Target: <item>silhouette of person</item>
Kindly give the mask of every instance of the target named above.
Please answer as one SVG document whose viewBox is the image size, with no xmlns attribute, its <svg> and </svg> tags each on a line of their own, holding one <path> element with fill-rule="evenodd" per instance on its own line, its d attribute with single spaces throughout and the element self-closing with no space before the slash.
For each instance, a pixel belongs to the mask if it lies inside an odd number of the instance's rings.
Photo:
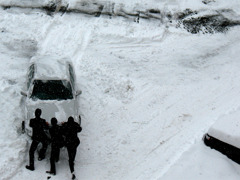
<svg viewBox="0 0 240 180">
<path fill-rule="evenodd" d="M 55 162 L 57 162 L 59 159 L 60 148 L 62 148 L 64 144 L 64 140 L 62 134 L 62 127 L 61 127 L 56 123 L 58 122 L 56 118 L 55 117 L 51 119 L 51 125 L 52 125 L 49 130 L 51 137 L 51 149 L 50 166 L 50 171 L 46 171 L 46 172 L 51 174 L 56 175 L 56 171 Z"/>
<path fill-rule="evenodd" d="M 76 122 L 74 122 L 74 118 L 70 116 L 67 122 L 63 123 L 63 133 L 65 137 L 65 145 L 67 148 L 69 159 L 69 164 L 70 170 L 72 174 L 72 179 L 75 179 L 74 166 L 75 157 L 77 152 L 77 148 L 80 143 L 80 141 L 77 135 L 78 133 L 82 131 L 82 129 L 78 123 Z"/>
<path fill-rule="evenodd" d="M 44 130 L 48 129 L 48 125 L 46 121 L 40 117 L 42 112 L 41 109 L 36 109 L 35 112 L 35 118 L 31 119 L 29 125 L 32 129 L 32 141 L 29 152 L 29 165 L 25 165 L 27 169 L 32 171 L 35 170 L 34 165 L 34 156 L 35 150 L 36 150 L 39 143 L 43 144 L 42 145 L 42 147 L 39 153 L 39 154 L 38 160 L 40 161 L 45 158 L 45 154 L 47 149 L 48 143 L 48 138 Z"/>
</svg>

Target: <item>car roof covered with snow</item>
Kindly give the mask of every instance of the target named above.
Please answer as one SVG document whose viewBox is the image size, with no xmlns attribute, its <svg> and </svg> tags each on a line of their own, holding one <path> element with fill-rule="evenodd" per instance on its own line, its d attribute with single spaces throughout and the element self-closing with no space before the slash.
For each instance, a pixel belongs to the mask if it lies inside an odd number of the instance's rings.
<svg viewBox="0 0 240 180">
<path fill-rule="evenodd" d="M 34 64 L 34 79 L 49 80 L 49 79 L 54 80 L 69 80 L 69 64 L 71 64 L 70 59 L 65 57 L 63 59 L 62 57 L 43 55 L 45 56 L 36 56 L 31 59 L 30 63 L 31 65 Z"/>
<path fill-rule="evenodd" d="M 211 127 L 208 132 L 209 135 L 222 141 L 226 143 L 234 146 L 238 148 L 240 148 L 240 110 L 239 110 L 229 114 L 221 116 Z"/>
</svg>

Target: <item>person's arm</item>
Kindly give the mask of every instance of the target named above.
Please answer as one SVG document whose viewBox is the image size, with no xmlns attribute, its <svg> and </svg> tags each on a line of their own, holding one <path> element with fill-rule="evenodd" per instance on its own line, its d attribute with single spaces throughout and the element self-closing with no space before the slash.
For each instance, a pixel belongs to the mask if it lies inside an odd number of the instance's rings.
<svg viewBox="0 0 240 180">
<path fill-rule="evenodd" d="M 45 119 L 43 119 L 43 128 L 45 129 L 49 129 L 50 127 L 48 121 L 47 123 Z"/>
<path fill-rule="evenodd" d="M 32 127 L 34 126 L 34 121 L 35 120 L 31 119 L 30 120 L 29 126 Z"/>
<path fill-rule="evenodd" d="M 76 125 L 77 129 L 76 127 L 77 132 L 81 132 L 82 130 L 82 128 L 77 122 Z"/>
</svg>

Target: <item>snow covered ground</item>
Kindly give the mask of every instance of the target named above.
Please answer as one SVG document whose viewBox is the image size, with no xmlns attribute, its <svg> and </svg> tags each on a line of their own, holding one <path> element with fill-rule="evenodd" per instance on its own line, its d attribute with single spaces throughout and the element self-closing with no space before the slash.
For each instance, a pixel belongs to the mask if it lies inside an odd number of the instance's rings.
<svg viewBox="0 0 240 180">
<path fill-rule="evenodd" d="M 209 33 L 200 32 L 195 34 L 188 32 L 182 23 L 173 17 L 171 21 L 154 19 L 146 19 L 140 18 L 139 23 L 134 22 L 136 17 L 110 17 L 104 14 L 98 18 L 93 16 L 79 13 L 56 13 L 49 17 L 42 9 L 0 8 L 0 15 L 0 113 L 1 124 L 0 139 L 0 179 L 29 179 L 34 180 L 45 179 L 49 176 L 44 172 L 49 169 L 49 151 L 46 159 L 40 162 L 36 160 L 34 172 L 26 170 L 25 166 L 28 162 L 28 152 L 31 140 L 24 135 L 20 134 L 19 129 L 23 116 L 20 91 L 25 86 L 26 70 L 30 58 L 38 54 L 52 54 L 71 57 L 77 74 L 78 86 L 83 92 L 79 99 L 79 110 L 82 117 L 82 124 L 83 130 L 80 134 L 81 143 L 78 149 L 75 166 L 77 178 L 85 180 L 106 179 L 142 180 L 151 179 L 161 180 L 172 179 L 240 179 L 240 166 L 218 152 L 205 146 L 202 141 L 203 134 L 221 117 L 239 110 L 240 106 L 240 60 L 239 56 L 240 44 L 239 26 L 232 26 L 222 33 L 217 32 Z M 223 0 L 217 1 L 212 0 L 206 1 L 151 0 L 147 2 L 139 0 L 131 1 L 120 1 L 116 0 L 103 3 L 123 4 L 125 9 L 130 11 L 140 7 L 144 9 L 158 9 L 162 12 L 168 12 L 172 15 L 182 12 L 188 8 L 199 13 L 189 17 L 215 14 L 219 12 L 225 17 L 234 21 L 239 21 L 240 3 L 236 0 L 229 2 Z M 70 174 L 66 149 L 62 149 L 60 161 L 57 165 L 57 175 L 50 178 L 61 180 L 70 179 Z M 84 1 L 66 0 L 62 3 L 69 3 L 69 7 L 74 7 Z M 10 5 L 17 5 L 18 1 L 11 0 Z M 31 2 L 41 2 L 24 0 L 25 5 Z M 90 1 L 94 3 L 104 1 Z M 1 0 L 0 5 L 6 2 Z"/>
</svg>

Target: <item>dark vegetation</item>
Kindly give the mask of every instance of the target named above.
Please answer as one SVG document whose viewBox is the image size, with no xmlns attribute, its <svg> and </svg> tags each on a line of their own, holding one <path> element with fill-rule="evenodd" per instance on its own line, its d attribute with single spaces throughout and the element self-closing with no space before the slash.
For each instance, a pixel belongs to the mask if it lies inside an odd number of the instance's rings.
<svg viewBox="0 0 240 180">
<path fill-rule="evenodd" d="M 195 34 L 200 32 L 207 33 L 221 32 L 225 32 L 231 27 L 235 26 L 240 25 L 240 21 L 234 21 L 227 18 L 226 18 L 220 14 L 216 14 L 218 15 L 209 15 L 195 18 L 185 19 L 182 22 L 183 26 L 187 31 L 192 33 Z"/>
</svg>

